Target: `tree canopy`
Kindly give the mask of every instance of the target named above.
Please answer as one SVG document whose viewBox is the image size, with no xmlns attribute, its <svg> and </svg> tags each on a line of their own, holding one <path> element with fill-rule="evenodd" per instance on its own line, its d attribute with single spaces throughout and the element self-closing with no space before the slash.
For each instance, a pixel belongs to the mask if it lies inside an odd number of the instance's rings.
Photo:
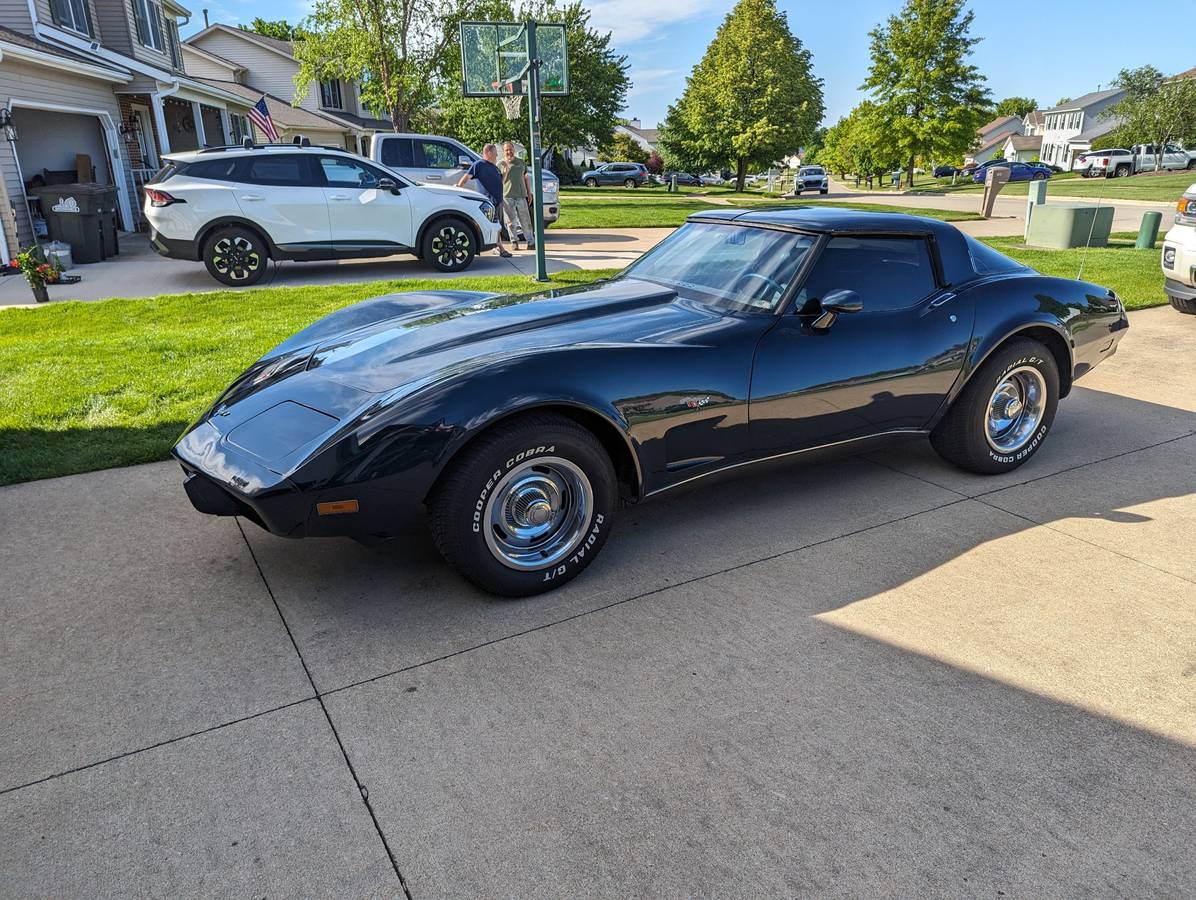
<svg viewBox="0 0 1196 900">
<path fill-rule="evenodd" d="M 637 141 L 625 132 L 615 132 L 608 142 L 599 147 L 598 160 L 602 162 L 626 162 L 647 163 L 650 155 Z"/>
<path fill-rule="evenodd" d="M 995 110 L 995 116 L 999 117 L 1010 116 L 1017 116 L 1024 117 L 1038 108 L 1037 102 L 1034 98 L 1011 96 L 999 101 Z"/>
<path fill-rule="evenodd" d="M 912 178 L 915 161 L 919 158 L 935 160 L 960 157 L 974 145 L 977 131 L 993 108 L 983 75 L 968 61 L 974 47 L 981 39 L 970 37 L 973 13 L 964 11 L 964 0 L 907 0 L 901 11 L 871 31 L 871 66 L 862 88 L 870 92 Z"/>
<path fill-rule="evenodd" d="M 693 68 L 682 97 L 669 109 L 661 136 L 668 165 L 686 169 L 711 169 L 733 164 L 737 174 L 737 189 L 743 190 L 748 165 L 764 166 L 789 153 L 793 153 L 811 138 L 823 115 L 822 80 L 813 75 L 811 55 L 789 28 L 787 17 L 777 9 L 775 0 L 739 0 L 720 26 L 701 61 Z"/>
<path fill-rule="evenodd" d="M 293 41 L 303 39 L 305 33 L 300 26 L 292 25 L 285 20 L 266 20 L 260 17 L 255 17 L 249 26 L 243 25 L 238 26 L 243 30 L 281 40 Z"/>
<path fill-rule="evenodd" d="M 1116 135 L 1126 144 L 1153 143 L 1157 148 L 1169 142 L 1179 141 L 1187 143 L 1196 141 L 1196 78 L 1168 79 L 1154 66 L 1148 65 L 1137 68 L 1121 70 L 1115 83 L 1127 92 L 1122 100 L 1106 109 L 1103 115 L 1116 117 L 1122 121 Z M 1162 166 L 1161 152 L 1157 152 L 1155 159 L 1156 170 Z"/>
</svg>

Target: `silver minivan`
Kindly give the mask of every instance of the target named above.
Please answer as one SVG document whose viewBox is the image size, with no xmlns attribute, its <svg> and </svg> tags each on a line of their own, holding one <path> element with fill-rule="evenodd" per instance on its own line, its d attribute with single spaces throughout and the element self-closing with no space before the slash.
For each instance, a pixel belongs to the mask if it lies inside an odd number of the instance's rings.
<svg viewBox="0 0 1196 900">
<path fill-rule="evenodd" d="M 371 159 L 417 183 L 455 185 L 464 170 L 481 158 L 479 154 L 452 138 L 443 136 L 406 133 L 377 133 L 372 136 L 369 155 Z M 544 221 L 546 225 L 559 219 L 559 178 L 545 168 L 542 173 L 543 207 Z M 466 186 L 481 192 L 471 179 Z"/>
</svg>

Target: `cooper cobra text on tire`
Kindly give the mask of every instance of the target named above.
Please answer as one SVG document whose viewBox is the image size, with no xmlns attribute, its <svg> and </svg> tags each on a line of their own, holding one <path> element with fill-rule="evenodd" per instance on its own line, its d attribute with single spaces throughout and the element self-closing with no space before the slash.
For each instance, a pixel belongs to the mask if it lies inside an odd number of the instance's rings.
<svg viewBox="0 0 1196 900">
<path fill-rule="evenodd" d="M 1054 357 L 1048 349 L 1036 340 L 1019 337 L 1000 347 L 977 370 L 930 436 L 931 443 L 942 457 L 964 469 L 983 474 L 994 474 L 1018 468 L 1039 450 L 1053 422 L 1059 397 L 1059 373 Z"/>
<path fill-rule="evenodd" d="M 610 532 L 617 502 L 616 478 L 610 458 L 593 434 L 568 418 L 551 413 L 533 413 L 501 423 L 482 435 L 452 463 L 429 499 L 432 537 L 446 561 L 481 589 L 504 596 L 527 596 L 553 589 L 577 576 L 598 555 Z"/>
<path fill-rule="evenodd" d="M 204 242 L 203 259 L 209 274 L 221 283 L 232 286 L 248 286 L 257 283 L 266 272 L 268 256 L 267 247 L 261 237 L 250 229 L 238 226 L 229 226 L 217 230 Z"/>
<path fill-rule="evenodd" d="M 472 229 L 460 219 L 453 217 L 443 217 L 434 221 L 427 227 L 422 239 L 421 256 L 428 264 L 441 271 L 460 271 L 466 269 L 472 263 L 478 249 Z"/>
</svg>

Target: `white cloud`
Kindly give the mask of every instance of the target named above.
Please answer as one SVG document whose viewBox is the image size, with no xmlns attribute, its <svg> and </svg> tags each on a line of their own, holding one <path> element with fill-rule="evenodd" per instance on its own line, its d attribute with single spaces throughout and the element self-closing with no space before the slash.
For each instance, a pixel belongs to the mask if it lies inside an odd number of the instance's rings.
<svg viewBox="0 0 1196 900">
<path fill-rule="evenodd" d="M 591 24 L 600 30 L 612 32 L 616 44 L 650 38 L 662 29 L 688 19 L 699 17 L 719 8 L 728 6 L 727 0 L 594 0 L 588 5 L 591 13 Z"/>
<path fill-rule="evenodd" d="M 627 96 L 632 97 L 648 93 L 662 88 L 675 86 L 671 83 L 666 84 L 659 83 L 676 75 L 679 70 L 662 68 L 648 69 L 638 69 L 633 65 L 629 73 L 634 85 L 629 91 Z"/>
</svg>

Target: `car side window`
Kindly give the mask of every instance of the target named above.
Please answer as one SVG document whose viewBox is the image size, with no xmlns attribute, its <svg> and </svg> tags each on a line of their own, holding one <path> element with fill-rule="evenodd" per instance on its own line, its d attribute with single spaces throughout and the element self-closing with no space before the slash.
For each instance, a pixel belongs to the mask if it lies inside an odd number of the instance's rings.
<svg viewBox="0 0 1196 900">
<path fill-rule="evenodd" d="M 427 140 L 415 140 L 417 155 L 423 158 L 416 164 L 424 168 L 449 169 L 457 168 L 459 153 L 449 145 L 443 142 Z"/>
<path fill-rule="evenodd" d="M 389 167 L 410 168 L 414 166 L 411 138 L 397 138 L 381 137 L 376 139 L 381 141 L 381 149 L 380 154 L 382 163 Z"/>
<path fill-rule="evenodd" d="M 185 172 L 187 177 L 212 180 L 227 181 L 237 181 L 237 170 L 242 158 L 225 158 L 227 159 L 209 160 L 187 164 Z"/>
<path fill-rule="evenodd" d="M 376 188 L 379 180 L 377 172 L 372 168 L 347 157 L 331 156 L 320 156 L 319 161 L 320 169 L 328 185 L 366 189 Z"/>
<path fill-rule="evenodd" d="M 855 291 L 862 301 L 865 313 L 897 310 L 911 307 L 934 292 L 937 286 L 927 242 L 923 237 L 843 237 L 832 238 L 826 245 L 798 295 L 795 308 L 805 312 L 816 312 L 815 304 L 832 291 L 843 289 Z"/>
<path fill-rule="evenodd" d="M 276 155 L 272 154 L 251 157 L 246 170 L 244 181 L 255 184 L 282 186 L 301 186 L 310 184 L 304 157 L 299 154 Z"/>
</svg>

